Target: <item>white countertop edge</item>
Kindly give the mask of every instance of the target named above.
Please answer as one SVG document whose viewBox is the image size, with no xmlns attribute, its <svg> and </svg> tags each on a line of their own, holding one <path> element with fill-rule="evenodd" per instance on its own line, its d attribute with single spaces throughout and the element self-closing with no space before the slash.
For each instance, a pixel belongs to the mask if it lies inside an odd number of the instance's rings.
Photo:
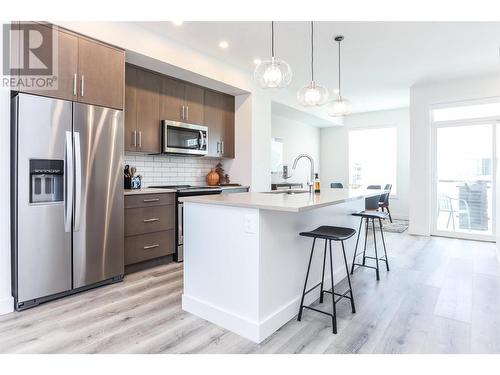
<svg viewBox="0 0 500 375">
<path fill-rule="evenodd" d="M 182 197 L 178 200 L 185 203 L 192 203 L 212 205 L 217 205 L 257 209 L 273 211 L 290 212 L 298 213 L 329 206 L 336 205 L 360 199 L 363 199 L 377 195 L 379 195 L 384 191 L 376 190 L 372 193 L 365 193 L 358 196 L 345 198 L 336 200 L 297 207 L 277 206 L 254 203 L 237 202 L 220 200 L 211 200 L 206 198 L 211 196 L 204 196 Z M 245 194 L 244 192 L 239 194 Z M 263 194 L 268 194 L 264 193 L 260 193 Z"/>
<path fill-rule="evenodd" d="M 144 188 L 140 189 L 124 189 L 124 194 L 125 196 L 130 195 L 139 195 L 149 194 L 170 193 L 176 193 L 176 189 L 171 189 L 151 188 Z"/>
</svg>

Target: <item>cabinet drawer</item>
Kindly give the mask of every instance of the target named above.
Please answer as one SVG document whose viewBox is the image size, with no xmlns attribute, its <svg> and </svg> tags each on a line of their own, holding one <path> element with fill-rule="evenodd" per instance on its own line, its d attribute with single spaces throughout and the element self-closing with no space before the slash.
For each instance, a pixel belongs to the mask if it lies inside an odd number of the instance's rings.
<svg viewBox="0 0 500 375">
<path fill-rule="evenodd" d="M 129 195 L 125 195 L 125 208 L 149 207 L 153 206 L 164 205 L 171 205 L 175 203 L 175 193 L 160 193 L 158 194 L 151 194 Z"/>
<path fill-rule="evenodd" d="M 162 231 L 174 228 L 175 222 L 175 205 L 166 205 L 164 206 L 145 207 L 137 208 L 130 208 L 125 210 L 125 235 L 128 236 Z"/>
<path fill-rule="evenodd" d="M 175 233 L 174 229 L 147 234 L 126 237 L 125 242 L 125 265 L 136 263 L 175 253 L 175 243 L 174 239 Z"/>
</svg>

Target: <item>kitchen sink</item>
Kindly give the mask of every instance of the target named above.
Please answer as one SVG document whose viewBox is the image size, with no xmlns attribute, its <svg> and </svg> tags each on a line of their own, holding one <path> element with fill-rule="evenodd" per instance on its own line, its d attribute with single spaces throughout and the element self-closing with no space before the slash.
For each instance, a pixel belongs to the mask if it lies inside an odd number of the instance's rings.
<svg viewBox="0 0 500 375">
<path fill-rule="evenodd" d="M 279 190 L 263 192 L 266 194 L 282 194 L 291 195 L 309 193 L 309 191 L 307 190 L 303 190 L 292 189 L 288 190 Z"/>
</svg>

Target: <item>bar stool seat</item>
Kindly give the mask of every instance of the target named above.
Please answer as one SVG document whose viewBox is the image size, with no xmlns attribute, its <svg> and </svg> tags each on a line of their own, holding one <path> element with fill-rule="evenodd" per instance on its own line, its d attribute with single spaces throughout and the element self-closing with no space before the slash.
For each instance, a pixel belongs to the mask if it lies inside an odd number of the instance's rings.
<svg viewBox="0 0 500 375">
<path fill-rule="evenodd" d="M 383 220 L 387 218 L 388 218 L 389 215 L 387 213 L 379 211 L 375 211 L 367 210 L 366 211 L 362 211 L 357 213 L 354 213 L 351 215 L 360 217 L 365 218 L 381 219 Z"/>
<path fill-rule="evenodd" d="M 348 239 L 353 236 L 356 232 L 354 229 L 350 228 L 330 226 L 321 226 L 312 231 L 306 232 L 301 232 L 300 235 L 302 236 L 318 238 L 331 240 L 336 241 L 343 241 Z"/>
<path fill-rule="evenodd" d="M 328 226 L 321 226 L 311 231 L 305 232 L 301 232 L 300 235 L 313 238 L 313 243 L 311 251 L 301 301 L 298 316 L 298 321 L 301 321 L 303 309 L 306 308 L 332 317 L 332 329 L 334 334 L 337 333 L 336 310 L 336 304 L 342 299 L 349 299 L 351 304 L 352 313 L 356 313 L 347 261 L 345 252 L 344 241 L 352 237 L 356 232 L 354 229 L 342 227 Z M 332 248 L 331 241 L 337 241 L 341 242 L 349 289 L 343 293 L 336 293 L 334 288 L 333 263 Z M 313 286 L 307 290 L 307 285 L 315 244 L 317 239 L 324 239 L 325 243 L 323 257 L 322 275 L 321 282 Z M 320 286 L 320 296 L 319 303 L 323 303 L 323 294 L 328 293 L 332 295 L 332 313 L 324 311 L 308 306 L 304 306 L 304 297 L 315 289 Z M 327 248 L 328 243 L 329 245 L 330 267 L 330 274 L 332 287 L 331 290 L 323 290 Z"/>
<path fill-rule="evenodd" d="M 376 279 L 380 281 L 379 268 L 379 261 L 385 262 L 387 271 L 390 271 L 385 241 L 382 224 L 382 220 L 386 219 L 389 215 L 387 213 L 374 210 L 367 210 L 351 214 L 354 216 L 361 217 L 356 243 L 351 270 L 351 275 L 353 274 L 355 266 L 371 268 L 376 270 Z M 356 263 L 357 251 L 363 220 L 365 220 L 365 237 L 362 263 Z M 366 255 L 367 240 L 368 236 L 368 230 L 371 219 L 372 224 L 374 245 L 375 257 Z M 384 250 L 384 257 L 379 258 L 378 253 L 376 237 L 375 224 L 376 219 L 378 221 Z M 375 260 L 375 266 L 365 264 L 367 259 Z"/>
</svg>

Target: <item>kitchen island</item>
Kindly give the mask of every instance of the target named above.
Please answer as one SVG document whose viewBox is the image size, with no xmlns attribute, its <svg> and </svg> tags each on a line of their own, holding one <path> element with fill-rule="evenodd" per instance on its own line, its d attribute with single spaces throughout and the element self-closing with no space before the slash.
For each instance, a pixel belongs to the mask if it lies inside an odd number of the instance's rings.
<svg viewBox="0 0 500 375">
<path fill-rule="evenodd" d="M 335 225 L 359 229 L 359 219 L 350 215 L 364 209 L 364 198 L 380 194 L 380 190 L 342 189 L 326 189 L 320 193 L 312 195 L 307 192 L 289 194 L 289 192 L 247 193 L 190 197 L 182 198 L 184 202 L 184 290 L 182 300 L 183 309 L 258 343 L 262 341 L 294 317 L 298 311 L 312 240 L 299 236 L 299 232 L 310 230 L 322 225 Z M 317 241 L 309 278 L 310 287 L 320 281 L 324 242 Z M 341 252 L 334 243 L 334 275 L 336 284 L 346 276 Z M 356 238 L 354 237 L 345 242 L 348 261 L 352 260 Z M 308 294 L 305 301 L 308 305 L 319 297 L 319 292 Z M 325 271 L 326 289 L 331 288 L 329 273 Z"/>
</svg>

